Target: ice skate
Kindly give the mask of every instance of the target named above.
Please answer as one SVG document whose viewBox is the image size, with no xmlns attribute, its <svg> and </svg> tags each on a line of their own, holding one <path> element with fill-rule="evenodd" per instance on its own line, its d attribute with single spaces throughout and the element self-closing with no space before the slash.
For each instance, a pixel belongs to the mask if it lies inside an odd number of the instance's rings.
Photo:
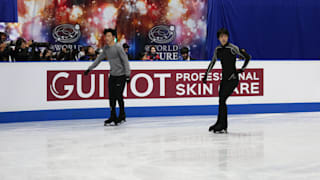
<svg viewBox="0 0 320 180">
<path fill-rule="evenodd" d="M 120 123 L 125 122 L 126 122 L 126 116 L 125 112 L 120 112 L 119 117 L 118 118 Z"/>
<path fill-rule="evenodd" d="M 104 126 L 107 126 L 112 124 L 113 122 L 116 127 L 120 122 L 116 115 L 116 113 L 111 113 L 111 115 L 109 119 L 105 121 L 104 122 Z"/>
<path fill-rule="evenodd" d="M 216 133 L 224 134 L 225 132 L 225 134 L 229 132 L 227 132 L 227 127 L 219 124 L 216 124 L 209 127 L 209 132 L 213 131 L 211 132 Z"/>
</svg>

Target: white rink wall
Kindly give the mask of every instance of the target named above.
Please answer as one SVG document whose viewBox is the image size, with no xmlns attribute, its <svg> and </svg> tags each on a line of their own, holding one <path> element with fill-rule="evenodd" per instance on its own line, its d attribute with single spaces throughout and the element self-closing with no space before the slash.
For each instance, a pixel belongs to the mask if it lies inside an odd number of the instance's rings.
<svg viewBox="0 0 320 180">
<path fill-rule="evenodd" d="M 0 80 L 1 84 L 0 93 L 0 112 L 38 111 L 43 110 L 56 110 L 77 109 L 104 108 L 108 107 L 108 101 L 106 98 L 98 99 L 48 101 L 47 97 L 48 85 L 53 83 L 47 81 L 47 75 L 48 71 L 56 71 L 60 72 L 69 71 L 75 71 L 80 72 L 85 70 L 92 62 L 30 62 L 26 63 L 0 63 Z M 258 61 L 252 60 L 246 69 L 258 69 L 263 70 L 263 80 L 259 79 L 263 87 L 246 87 L 245 91 L 250 91 L 255 92 L 259 89 L 264 95 L 252 96 L 236 96 L 229 98 L 228 103 L 230 105 L 265 104 L 294 103 L 320 103 L 320 61 Z M 163 86 L 167 78 L 164 76 L 177 76 L 176 74 L 170 75 L 170 71 L 189 70 L 197 70 L 200 72 L 204 72 L 210 61 L 202 61 L 184 62 L 180 61 L 172 62 L 168 61 L 160 62 L 142 62 L 134 61 L 130 63 L 132 70 L 150 70 L 148 71 L 166 70 L 165 74 L 162 78 L 162 86 L 161 83 L 161 77 L 157 77 L 160 83 L 154 83 L 149 90 L 159 92 L 159 98 L 132 98 L 126 99 L 126 107 L 150 107 L 173 106 L 195 106 L 218 105 L 218 97 L 180 97 L 167 97 L 166 92 L 178 91 L 177 87 Z M 108 70 L 109 66 L 108 62 L 103 62 L 94 70 Z M 221 69 L 220 62 L 217 62 L 214 69 Z M 241 67 L 243 62 L 239 61 L 236 67 Z M 99 85 L 104 86 L 106 82 Z M 147 88 L 144 92 L 148 91 Z"/>
</svg>

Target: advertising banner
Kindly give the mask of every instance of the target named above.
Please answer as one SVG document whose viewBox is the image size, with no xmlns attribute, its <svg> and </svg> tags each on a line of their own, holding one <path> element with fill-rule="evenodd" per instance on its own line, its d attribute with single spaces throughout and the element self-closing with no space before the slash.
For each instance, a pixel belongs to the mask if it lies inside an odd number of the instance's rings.
<svg viewBox="0 0 320 180">
<path fill-rule="evenodd" d="M 178 70 L 133 70 L 130 83 L 125 87 L 124 96 L 129 99 L 150 98 L 183 98 L 187 97 L 191 98 L 202 97 L 218 97 L 219 87 L 221 79 L 221 70 L 216 70 L 208 74 L 208 81 L 205 85 L 202 81 L 205 70 L 195 69 L 182 69 Z M 65 71 L 47 71 L 47 101 L 58 101 L 100 99 L 108 99 L 108 78 L 109 70 L 96 70 L 86 76 L 82 73 L 85 71 Z M 240 82 L 238 86 L 235 90 L 232 96 L 263 96 L 263 69 L 248 69 L 239 75 Z"/>
</svg>

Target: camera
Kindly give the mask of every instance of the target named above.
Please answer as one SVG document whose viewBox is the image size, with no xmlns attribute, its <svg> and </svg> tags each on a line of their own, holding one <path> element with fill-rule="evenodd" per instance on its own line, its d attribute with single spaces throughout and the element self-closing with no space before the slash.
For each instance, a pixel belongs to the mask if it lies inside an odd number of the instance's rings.
<svg viewBox="0 0 320 180">
<path fill-rule="evenodd" d="M 36 47 L 49 47 L 50 45 L 50 43 L 46 42 L 32 42 L 31 46 Z"/>
<path fill-rule="evenodd" d="M 22 42 L 27 42 L 24 39 L 22 40 L 23 39 L 19 39 L 15 41 L 6 41 L 4 42 L 7 46 L 20 47 Z M 36 42 L 32 41 L 32 45 L 31 43 L 30 47 L 50 47 L 50 43 L 46 42 Z"/>
</svg>

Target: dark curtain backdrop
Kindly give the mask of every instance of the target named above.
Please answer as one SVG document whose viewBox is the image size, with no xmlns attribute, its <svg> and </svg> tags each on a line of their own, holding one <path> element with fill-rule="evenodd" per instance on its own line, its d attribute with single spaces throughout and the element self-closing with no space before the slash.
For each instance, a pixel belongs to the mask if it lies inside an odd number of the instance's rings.
<svg viewBox="0 0 320 180">
<path fill-rule="evenodd" d="M 211 58 L 215 47 L 218 43 L 216 33 L 219 28 L 224 27 L 230 31 L 230 41 L 251 53 L 254 59 L 320 59 L 320 1 L 318 0 L 210 0 L 208 3 L 208 29 L 207 47 L 209 58 Z"/>
</svg>

